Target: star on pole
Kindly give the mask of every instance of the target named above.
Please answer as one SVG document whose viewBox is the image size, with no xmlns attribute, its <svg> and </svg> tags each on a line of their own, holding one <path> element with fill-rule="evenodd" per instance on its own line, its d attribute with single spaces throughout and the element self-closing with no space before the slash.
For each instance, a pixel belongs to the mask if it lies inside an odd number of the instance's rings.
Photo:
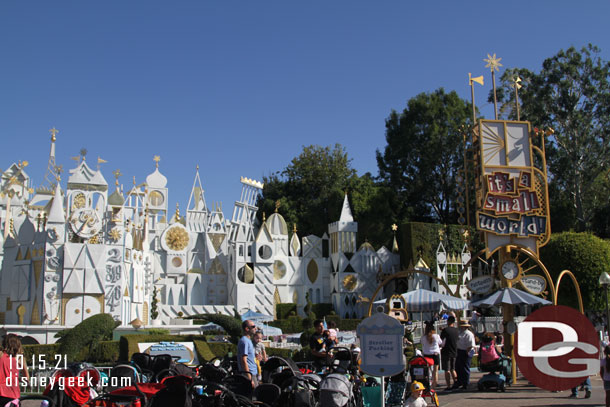
<svg viewBox="0 0 610 407">
<path fill-rule="evenodd" d="M 493 73 L 494 69 L 498 71 L 499 71 L 499 67 L 500 67 L 504 66 L 499 62 L 503 59 L 501 58 L 497 58 L 495 52 L 492 57 L 490 54 L 487 54 L 488 58 L 483 60 L 485 61 L 483 62 L 487 62 L 486 68 L 490 68 L 490 69 Z"/>
</svg>

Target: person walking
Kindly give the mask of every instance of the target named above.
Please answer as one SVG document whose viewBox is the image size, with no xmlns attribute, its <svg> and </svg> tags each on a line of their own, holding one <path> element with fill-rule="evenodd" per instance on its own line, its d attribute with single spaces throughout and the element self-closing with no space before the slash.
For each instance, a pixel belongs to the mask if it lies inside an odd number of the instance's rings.
<svg viewBox="0 0 610 407">
<path fill-rule="evenodd" d="M 431 323 L 426 325 L 425 334 L 421 337 L 420 341 L 422 345 L 423 356 L 433 360 L 434 364 L 432 368 L 432 388 L 436 388 L 438 385 L 438 370 L 440 363 L 440 355 L 442 340 L 438 334 L 437 334 L 433 323 Z"/>
<path fill-rule="evenodd" d="M 460 389 L 467 390 L 468 388 L 470 377 L 470 371 L 471 359 L 475 352 L 475 348 L 476 344 L 474 334 L 469 329 L 471 326 L 467 320 L 461 320 L 459 324 L 460 330 L 457 343 L 456 371 L 457 375 L 457 381 L 451 389 Z"/>
<path fill-rule="evenodd" d="M 452 379 L 454 386 L 457 382 L 457 376 L 455 368 L 455 364 L 457 355 L 457 343 L 459 334 L 459 330 L 455 326 L 455 316 L 448 316 L 447 321 L 447 327 L 442 330 L 440 336 L 442 340 L 441 355 L 441 366 L 444 371 L 446 383 L 447 383 L 446 391 L 450 391 L 452 386 L 451 381 Z"/>
<path fill-rule="evenodd" d="M 319 371 L 325 367 L 327 363 L 327 354 L 325 344 L 325 340 L 323 336 L 324 328 L 323 321 L 318 319 L 314 321 L 313 325 L 315 330 L 311 336 L 309 341 L 311 354 L 312 354 L 314 367 Z"/>
<path fill-rule="evenodd" d="M 247 320 L 242 323 L 243 335 L 238 342 L 237 355 L 238 368 L 239 372 L 245 373 L 251 380 L 252 387 L 255 388 L 258 384 L 258 377 L 257 379 L 258 370 L 255 358 L 255 352 L 253 343 L 251 338 L 256 332 L 256 326 L 252 321 Z"/>
<path fill-rule="evenodd" d="M 29 375 L 25 358 L 17 360 L 16 355 L 24 354 L 21 342 L 17 335 L 8 333 L 3 339 L 2 350 L 0 353 L 0 406 L 4 406 L 16 400 L 18 406 L 18 400 L 20 397 L 20 367 L 25 378 L 29 380 Z"/>
</svg>

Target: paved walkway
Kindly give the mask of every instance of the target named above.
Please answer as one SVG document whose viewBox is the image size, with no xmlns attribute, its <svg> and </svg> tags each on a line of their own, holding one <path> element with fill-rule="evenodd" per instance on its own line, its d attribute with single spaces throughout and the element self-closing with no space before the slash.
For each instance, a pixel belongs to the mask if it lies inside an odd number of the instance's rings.
<svg viewBox="0 0 610 407">
<path fill-rule="evenodd" d="M 517 383 L 507 388 L 505 392 L 478 392 L 475 385 L 483 373 L 473 372 L 471 379 L 470 389 L 466 391 L 448 392 L 438 391 L 440 407 L 473 407 L 492 406 L 496 407 L 511 406 L 518 407 L 541 406 L 549 407 L 562 406 L 605 406 L 605 394 L 602 380 L 597 376 L 591 378 L 592 386 L 592 397 L 584 400 L 584 391 L 580 392 L 577 400 L 568 397 L 572 393 L 568 390 L 556 393 L 540 389 L 530 384 L 522 377 L 518 378 Z M 443 385 L 445 380 L 440 380 Z"/>
</svg>

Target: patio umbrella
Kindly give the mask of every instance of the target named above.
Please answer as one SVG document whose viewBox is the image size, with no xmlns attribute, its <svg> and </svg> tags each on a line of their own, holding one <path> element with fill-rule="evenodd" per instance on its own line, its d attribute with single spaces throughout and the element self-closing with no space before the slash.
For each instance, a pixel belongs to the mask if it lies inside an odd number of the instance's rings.
<svg viewBox="0 0 610 407">
<path fill-rule="evenodd" d="M 448 310 L 462 310 L 467 309 L 470 301 L 459 298 L 424 289 L 418 289 L 401 294 L 405 300 L 407 310 L 417 312 L 438 312 L 442 308 Z M 388 300 L 384 299 L 373 302 L 376 304 L 383 304 Z"/>
<path fill-rule="evenodd" d="M 470 303 L 471 307 L 489 307 L 503 304 L 518 305 L 534 305 L 538 304 L 545 305 L 550 305 L 551 302 L 540 297 L 536 296 L 515 288 L 503 288 L 493 293 L 482 299 Z"/>
</svg>

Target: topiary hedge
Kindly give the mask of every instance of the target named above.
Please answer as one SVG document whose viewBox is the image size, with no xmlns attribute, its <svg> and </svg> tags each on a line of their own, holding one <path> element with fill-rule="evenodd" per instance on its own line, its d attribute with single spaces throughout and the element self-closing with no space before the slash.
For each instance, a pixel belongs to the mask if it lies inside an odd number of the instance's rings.
<svg viewBox="0 0 610 407">
<path fill-rule="evenodd" d="M 610 273 L 610 243 L 588 233 L 566 232 L 552 235 L 550 241 L 540 251 L 540 259 L 548 270 L 555 283 L 558 276 L 564 269 L 570 270 L 575 276 L 579 284 L 585 310 L 596 310 L 605 309 L 605 294 L 599 286 L 599 277 L 605 271 Z M 574 285 L 569 277 L 564 277 L 561 281 L 558 299 L 559 304 L 573 307 L 578 309 L 578 302 Z"/>
<path fill-rule="evenodd" d="M 290 316 L 289 318 L 283 319 L 268 322 L 269 325 L 282 329 L 282 333 L 295 333 L 302 332 L 303 328 L 302 327 L 302 323 L 303 319 L 298 316 Z"/>
<path fill-rule="evenodd" d="M 212 343 L 206 342 L 202 340 L 193 340 L 198 359 L 201 364 L 205 361 L 209 361 L 216 357 L 222 357 L 226 356 L 230 352 L 236 354 L 237 350 L 236 346 L 232 344 L 228 343 Z"/>
<path fill-rule="evenodd" d="M 297 314 L 297 304 L 293 303 L 279 303 L 281 304 L 276 304 L 276 318 L 279 319 L 286 319 L 290 317 L 291 316 L 296 316 Z"/>
<path fill-rule="evenodd" d="M 65 355 L 70 362 L 79 360 L 85 348 L 87 352 L 92 352 L 98 345 L 102 341 L 111 340 L 114 328 L 121 324 L 119 321 L 115 321 L 110 314 L 98 314 L 84 320 L 73 328 L 63 332 L 58 342 L 60 343 L 58 352 Z"/>
</svg>

